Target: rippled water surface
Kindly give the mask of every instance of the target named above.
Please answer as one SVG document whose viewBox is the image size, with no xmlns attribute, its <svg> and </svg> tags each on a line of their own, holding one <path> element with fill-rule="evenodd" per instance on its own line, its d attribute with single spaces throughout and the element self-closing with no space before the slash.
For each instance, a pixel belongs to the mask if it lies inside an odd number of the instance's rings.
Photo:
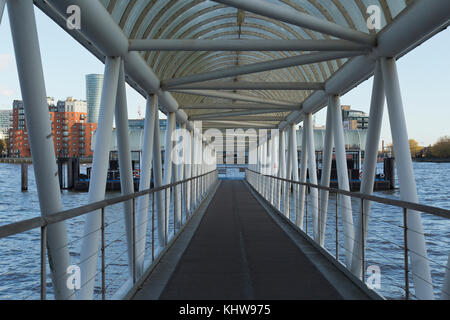
<svg viewBox="0 0 450 320">
<path fill-rule="evenodd" d="M 404 295 L 403 250 L 403 231 L 402 227 L 403 218 L 401 209 L 373 203 L 371 214 L 366 254 L 367 264 L 379 266 L 381 271 L 381 293 L 387 298 L 400 298 Z M 39 299 L 39 259 L 40 235 L 39 230 L 34 230 L 0 240 L 0 299 Z M 39 216 L 40 213 L 33 168 L 29 165 L 29 192 L 20 192 L 20 165 L 10 164 L 0 164 L 0 225 L 6 224 Z M 107 209 L 106 221 L 109 225 L 106 231 L 107 242 L 111 245 L 107 248 L 107 275 L 108 297 L 112 296 L 128 277 L 125 232 L 123 217 L 123 206 L 119 204 Z M 450 209 L 450 163 L 414 163 L 414 167 L 420 203 L 428 205 Z M 436 294 L 439 296 L 450 246 L 450 221 L 423 213 L 424 230 Z M 76 263 L 79 259 L 79 253 L 84 217 L 66 221 L 71 259 Z M 335 202 L 331 196 L 329 203 L 325 248 L 333 254 L 336 252 L 335 221 Z M 64 210 L 87 204 L 87 193 L 62 191 L 62 198 Z M 377 193 L 380 197 L 399 198 L 399 189 Z M 341 261 L 345 262 L 342 232 L 339 232 L 338 251 Z M 352 203 L 354 221 L 360 211 L 360 202 L 353 198 Z M 97 275 L 95 291 L 98 299 L 100 292 L 100 277 Z M 49 299 L 52 291 L 50 277 L 48 277 Z M 149 235 L 145 241 L 150 248 L 152 239 Z M 108 192 L 107 197 L 117 197 L 118 193 Z M 310 217 L 308 217 L 310 234 L 312 227 Z M 338 220 L 338 229 L 342 230 L 342 222 Z M 413 281 L 411 280 L 412 294 L 413 292 Z M 147 225 L 151 228 L 151 220 Z M 411 271 L 410 278 L 414 277 Z"/>
</svg>

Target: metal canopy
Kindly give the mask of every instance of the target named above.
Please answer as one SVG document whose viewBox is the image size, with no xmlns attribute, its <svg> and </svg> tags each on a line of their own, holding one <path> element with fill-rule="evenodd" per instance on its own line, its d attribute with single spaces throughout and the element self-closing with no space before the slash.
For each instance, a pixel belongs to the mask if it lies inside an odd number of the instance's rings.
<svg viewBox="0 0 450 320">
<path fill-rule="evenodd" d="M 298 123 L 304 118 L 305 112 L 316 112 L 326 105 L 328 95 L 345 93 L 372 75 L 376 59 L 383 57 L 399 57 L 449 25 L 446 19 L 447 1 L 399 0 L 250 0 L 246 1 L 224 0 L 109 0 L 87 1 L 75 0 L 84 12 L 82 30 L 68 32 L 101 60 L 106 56 L 124 56 L 128 83 L 143 95 L 156 94 L 159 98 L 160 108 L 165 112 L 176 112 L 177 122 L 186 123 L 189 130 L 194 129 L 190 117 L 209 112 L 206 108 L 182 108 L 183 105 L 207 105 L 248 102 L 274 105 L 274 110 L 285 104 L 296 110 L 267 114 L 274 117 L 283 116 L 284 120 L 277 124 L 282 130 L 289 123 Z M 74 3 L 64 0 L 34 0 L 35 4 L 61 26 L 65 27 L 64 15 L 68 5 Z M 376 5 L 380 12 L 380 30 L 368 28 L 368 6 Z M 279 85 L 287 82 L 293 83 L 282 90 Z M 199 83 L 202 79 L 210 83 Z M 412 23 L 417 27 L 410 29 Z"/>
<path fill-rule="evenodd" d="M 101 0 L 101 2 L 130 41 L 130 50 L 144 50 L 139 53 L 161 81 L 163 89 L 166 85 L 180 105 L 229 103 L 229 99 L 171 91 L 177 89 L 202 89 L 202 85 L 187 83 L 185 88 L 181 87 L 169 86 L 173 79 L 184 78 L 189 79 L 196 75 L 213 72 L 219 73 L 241 66 L 272 61 L 337 49 L 344 51 L 365 54 L 365 50 L 374 44 L 376 31 L 367 29 L 367 6 L 371 4 L 378 5 L 381 9 L 382 28 L 384 28 L 412 2 L 407 0 L 337 0 L 333 1 L 315 0 L 302 1 L 298 0 L 272 1 L 179 1 L 159 0 L 155 1 Z M 341 57 L 337 59 L 279 68 L 257 73 L 233 75 L 227 78 L 217 78 L 223 82 L 234 82 L 235 85 L 228 84 L 224 89 L 235 90 L 236 94 L 250 95 L 267 100 L 289 102 L 299 105 L 316 90 L 324 89 L 317 83 L 324 83 L 350 59 Z M 281 82 L 312 83 L 310 90 L 293 90 L 297 87 L 293 85 L 284 90 L 273 84 Z M 209 111 L 202 109 L 184 109 L 188 116 L 198 116 Z M 215 88 L 213 82 L 205 87 L 221 90 L 220 83 Z M 272 114 L 275 116 L 288 116 L 289 112 Z M 246 82 L 246 88 L 239 88 L 239 82 Z M 267 89 L 260 82 L 269 82 Z M 251 6 L 257 6 L 260 10 L 253 10 Z"/>
</svg>

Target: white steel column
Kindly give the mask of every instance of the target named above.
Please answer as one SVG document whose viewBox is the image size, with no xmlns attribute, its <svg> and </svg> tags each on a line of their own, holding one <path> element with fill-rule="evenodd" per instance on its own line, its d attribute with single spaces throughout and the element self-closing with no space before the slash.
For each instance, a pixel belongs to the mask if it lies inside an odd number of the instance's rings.
<svg viewBox="0 0 450 320">
<path fill-rule="evenodd" d="M 298 154 L 297 145 L 296 128 L 296 124 L 291 124 L 290 129 L 292 138 L 290 139 L 291 157 L 292 179 L 294 181 L 299 181 L 298 166 Z M 295 223 L 299 226 L 300 217 L 298 207 L 298 198 L 299 184 L 293 184 L 293 202 L 295 218 Z"/>
<path fill-rule="evenodd" d="M 267 177 L 264 176 L 267 174 L 267 149 L 268 141 L 268 137 L 266 134 L 265 139 L 265 140 L 262 147 L 262 171 L 263 177 L 262 181 L 263 185 L 263 196 L 267 201 L 267 187 L 268 189 L 267 181 Z"/>
<path fill-rule="evenodd" d="M 312 113 L 305 114 L 305 124 L 307 135 L 307 148 L 308 164 L 309 182 L 312 184 L 317 185 L 316 155 L 315 150 L 315 144 L 313 130 Z M 310 188 L 310 199 L 309 203 L 311 215 L 313 223 L 313 235 L 315 240 L 318 241 L 318 188 Z"/>
<path fill-rule="evenodd" d="M 186 157 L 187 149 L 187 144 L 186 137 L 187 139 L 186 124 L 184 123 L 180 125 L 181 131 L 180 129 L 181 134 L 182 144 L 182 155 L 181 160 L 183 161 L 179 164 L 178 175 L 178 181 L 181 181 L 186 179 L 186 166 L 187 155 Z M 180 190 L 182 191 L 180 195 L 180 219 L 183 214 L 183 208 L 182 203 L 186 203 L 186 193 L 187 187 L 185 183 L 179 186 Z M 184 207 L 184 210 L 186 210 L 186 207 Z"/>
<path fill-rule="evenodd" d="M 270 203 L 270 178 L 266 176 L 270 174 L 270 155 L 269 157 L 270 151 L 270 147 L 271 141 L 270 143 L 271 138 L 267 138 L 265 144 L 265 149 L 264 158 L 265 164 L 265 173 L 266 177 L 265 178 L 265 197 Z"/>
<path fill-rule="evenodd" d="M 265 159 L 266 163 L 266 175 L 271 175 L 271 155 L 272 137 L 266 141 L 266 155 Z M 271 179 L 268 177 L 266 177 L 266 198 L 270 204 L 271 200 L 270 196 L 271 194 Z"/>
<path fill-rule="evenodd" d="M 175 185 L 173 191 L 174 189 L 174 220 L 176 228 L 179 229 L 181 224 L 181 185 Z M 179 163 L 180 157 L 179 150 L 175 149 L 173 151 L 175 154 L 172 155 L 172 160 L 176 154 L 177 161 L 171 161 L 173 162 L 172 166 L 173 170 L 173 181 L 174 183 L 182 180 L 181 176 L 182 174 L 181 168 L 183 164 Z M 179 139 L 183 137 L 175 130 L 176 133 L 173 139 L 176 144 L 180 143 Z M 180 151 L 183 152 L 183 150 Z"/>
<path fill-rule="evenodd" d="M 202 142 L 200 131 L 197 136 L 196 143 L 196 157 L 197 161 L 196 168 L 196 176 L 199 176 L 201 173 L 201 166 L 202 162 L 201 155 L 201 140 Z M 200 192 L 201 194 L 201 183 L 200 178 L 196 178 L 196 199 L 195 206 L 197 207 L 200 202 L 201 197 Z"/>
<path fill-rule="evenodd" d="M 418 198 L 411 157 L 409 146 L 408 137 L 398 76 L 395 59 L 389 58 L 390 59 L 382 58 L 381 63 L 391 129 L 397 165 L 397 171 L 400 189 L 400 197 L 402 201 L 418 202 Z M 427 257 L 427 252 L 420 213 L 412 210 L 408 210 L 407 218 L 408 226 L 408 243 L 415 290 L 415 295 L 420 299 L 434 299 L 433 287 L 429 264 Z"/>
<path fill-rule="evenodd" d="M 262 194 L 262 173 L 263 175 L 262 166 L 262 159 L 263 155 L 262 150 L 263 146 L 261 142 L 260 141 L 260 145 L 258 147 L 258 167 L 257 171 L 259 172 L 257 184 L 258 188 L 257 188 L 259 193 Z"/>
<path fill-rule="evenodd" d="M 153 158 L 154 187 L 157 188 L 163 186 L 162 163 L 161 149 L 160 138 L 160 126 L 158 110 L 156 109 L 156 114 L 154 118 L 155 123 L 154 128 L 153 156 Z M 165 209 L 163 197 L 165 191 L 158 191 L 154 196 L 157 212 L 157 219 L 158 241 L 161 246 L 165 246 Z M 154 101 L 157 108 L 158 102 L 157 98 Z"/>
<path fill-rule="evenodd" d="M 332 161 L 333 145 L 333 137 L 332 114 L 332 109 L 328 107 L 327 109 L 326 128 L 322 158 L 321 186 L 328 187 L 330 186 L 330 178 Z M 320 190 L 320 201 L 319 224 L 319 243 L 323 248 L 324 245 L 326 226 L 328 204 L 329 192 L 326 190 Z M 331 104 L 329 100 L 329 107 Z"/>
<path fill-rule="evenodd" d="M 365 146 L 365 152 L 362 178 L 360 191 L 361 193 L 371 195 L 373 192 L 374 183 L 376 172 L 379 142 L 381 131 L 382 122 L 385 97 L 384 86 L 380 62 L 377 62 L 374 76 L 370 110 L 368 131 Z M 357 222 L 355 229 L 355 239 L 353 247 L 353 257 L 351 267 L 353 274 L 358 277 L 362 275 L 361 268 L 361 253 L 362 249 L 361 245 L 363 237 L 366 239 L 369 223 L 371 205 L 371 201 L 365 201 L 363 206 L 364 216 L 363 222 L 361 215 L 358 215 Z M 362 224 L 364 222 L 364 235 L 362 235 Z"/>
<path fill-rule="evenodd" d="M 302 149 L 301 153 L 300 176 L 300 182 L 306 183 L 307 171 L 308 148 L 307 145 L 308 142 L 307 137 L 307 125 L 305 120 L 303 124 L 302 137 Z M 303 231 L 304 212 L 306 192 L 306 186 L 301 184 L 299 188 L 298 213 L 298 225 Z"/>
<path fill-rule="evenodd" d="M 272 148 L 272 136 L 267 140 L 266 145 L 266 174 L 267 176 L 271 175 L 272 167 L 272 156 L 271 152 Z M 270 204 L 271 202 L 271 181 L 270 177 L 266 177 L 266 182 L 267 186 L 266 191 L 266 197 Z"/>
<path fill-rule="evenodd" d="M 119 164 L 121 191 L 123 195 L 134 193 L 134 186 L 131 155 L 129 139 L 128 122 L 128 115 L 125 84 L 124 64 L 121 60 L 118 82 L 115 109 L 115 117 L 117 142 L 118 146 Z M 136 228 L 133 224 L 132 213 L 133 215 L 133 200 L 124 202 L 124 216 L 127 239 L 129 275 L 132 276 L 133 269 L 135 261 L 133 261 L 133 233 L 132 228 Z M 145 245 L 145 241 L 139 241 L 139 234 L 136 229 L 136 239 L 137 243 L 143 242 Z"/>
<path fill-rule="evenodd" d="M 292 163 L 291 159 L 292 157 L 291 152 L 292 154 L 291 144 L 292 136 L 292 132 L 288 126 L 287 132 L 288 138 L 287 144 L 287 148 L 286 165 L 287 165 L 286 172 L 286 179 L 291 181 L 292 177 Z M 284 196 L 285 205 L 285 209 L 284 213 L 286 217 L 290 219 L 291 218 L 290 209 L 290 196 L 291 184 L 288 182 L 286 182 L 286 192 Z"/>
<path fill-rule="evenodd" d="M 194 133 L 193 154 L 194 163 L 193 166 L 193 173 L 192 175 L 194 178 L 198 176 L 199 168 L 199 151 L 198 153 L 199 147 L 198 148 L 199 140 L 199 134 L 198 130 L 195 130 Z M 197 204 L 198 198 L 198 188 L 199 184 L 198 179 L 194 179 L 193 182 L 193 206 L 192 210 L 195 210 Z"/>
<path fill-rule="evenodd" d="M 285 154 L 285 131 L 281 129 L 279 136 L 279 164 L 278 177 L 281 178 L 285 178 L 286 169 Z M 277 205 L 278 210 L 281 212 L 282 197 L 282 191 L 284 194 L 285 190 L 285 186 L 284 188 L 285 183 L 280 180 L 277 180 L 278 184 L 277 183 L 278 188 Z"/>
<path fill-rule="evenodd" d="M 6 2 L 6 0 L 0 0 L 0 26 L 1 24 L 3 15 L 4 9 Z"/>
<path fill-rule="evenodd" d="M 158 97 L 155 95 L 151 95 L 147 98 L 144 128 L 144 135 L 142 149 L 142 157 L 140 165 L 140 171 L 139 192 L 150 188 L 153 154 L 153 149 L 155 129 L 155 120 L 158 114 Z M 136 263 L 137 269 L 136 271 L 137 277 L 141 276 L 144 270 L 145 246 L 146 242 L 145 240 L 147 228 L 147 222 L 149 202 L 149 195 L 138 197 L 137 206 L 137 213 L 136 217 L 137 227 L 137 232 L 136 232 L 138 241 L 136 245 Z"/>
<path fill-rule="evenodd" d="M 206 151 L 207 153 L 207 146 L 206 142 L 203 142 L 202 147 L 203 145 L 203 151 L 202 156 L 203 162 L 202 166 L 203 166 L 202 174 L 205 174 L 207 171 L 207 163 L 204 155 Z M 203 187 L 202 190 L 204 198 L 206 195 L 206 177 L 205 175 L 202 179 L 203 183 Z"/>
<path fill-rule="evenodd" d="M 330 96 L 329 102 L 330 104 L 328 107 L 332 109 L 334 140 L 335 144 L 336 164 L 339 189 L 350 191 L 346 154 L 342 118 L 342 114 L 340 100 L 338 96 Z M 351 264 L 354 233 L 351 198 L 347 196 L 340 195 L 340 208 L 344 237 L 344 245 L 347 267 L 350 267 Z"/>
<path fill-rule="evenodd" d="M 172 158 L 172 154 L 173 146 L 172 135 L 175 129 L 175 124 L 176 116 L 174 112 L 169 112 L 167 115 L 167 126 L 165 139 L 164 158 L 164 185 L 172 184 L 172 165 L 173 167 Z M 170 214 L 171 191 L 169 187 L 165 192 L 165 205 L 166 219 L 164 220 L 165 226 L 164 226 L 167 233 L 168 233 L 169 218 Z M 168 241 L 168 235 L 166 239 Z"/>
<path fill-rule="evenodd" d="M 89 186 L 88 203 L 92 203 L 104 200 L 110 149 L 110 144 L 112 133 L 112 127 L 115 103 L 117 92 L 119 71 L 120 67 L 120 58 L 111 57 L 107 57 L 105 64 L 105 72 L 101 99 L 98 126 L 97 129 L 90 182 Z M 85 221 L 84 234 L 82 244 L 80 257 L 81 281 L 82 286 L 78 294 L 78 299 L 92 299 L 95 281 L 95 277 L 99 247 L 101 220 L 100 212 L 96 211 L 88 214 Z"/>
<path fill-rule="evenodd" d="M 203 175 L 205 170 L 205 163 L 203 157 L 203 152 L 205 149 L 205 144 L 201 138 L 200 143 L 200 144 L 202 152 L 199 155 L 201 159 L 201 162 L 199 175 Z M 202 177 L 199 179 L 200 183 L 200 192 L 199 190 L 200 202 L 203 198 L 204 192 L 204 177 Z"/>
<path fill-rule="evenodd" d="M 198 152 L 199 166 L 198 175 L 201 175 L 203 172 L 204 167 L 203 154 L 203 139 L 202 135 L 199 135 L 199 145 L 198 143 L 199 148 Z M 199 195 L 199 199 L 197 205 L 199 205 L 202 199 L 202 179 L 199 178 L 199 185 L 198 189 Z"/>
<path fill-rule="evenodd" d="M 24 107 L 30 144 L 41 215 L 45 217 L 62 211 L 61 195 L 57 172 L 56 161 L 49 117 L 44 78 L 33 4 L 30 0 L 9 0 L 8 5 L 8 10 L 17 67 Z M 62 222 L 48 226 L 47 237 L 48 258 L 55 295 L 55 299 L 70 299 L 73 292 L 66 287 L 66 271 L 70 263 L 65 224 Z"/>
<path fill-rule="evenodd" d="M 260 175 L 260 192 L 263 197 L 264 195 L 264 187 L 265 189 L 264 180 L 264 176 L 263 176 L 265 172 L 264 170 L 265 158 L 265 150 L 264 145 L 265 147 L 265 141 L 262 141 L 260 148 Z M 266 139 L 266 137 L 263 138 Z"/>
</svg>

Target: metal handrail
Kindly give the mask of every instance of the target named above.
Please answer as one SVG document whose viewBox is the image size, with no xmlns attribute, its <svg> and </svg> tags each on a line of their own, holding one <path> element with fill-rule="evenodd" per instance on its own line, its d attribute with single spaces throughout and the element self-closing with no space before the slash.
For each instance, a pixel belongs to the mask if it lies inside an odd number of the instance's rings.
<svg viewBox="0 0 450 320">
<path fill-rule="evenodd" d="M 104 208 L 108 206 L 134 199 L 144 195 L 151 194 L 197 179 L 210 174 L 218 170 L 212 170 L 210 172 L 183 180 L 155 188 L 152 188 L 137 192 L 103 200 L 75 208 L 62 211 L 43 217 L 38 217 L 25 220 L 1 226 L 0 227 L 0 239 L 29 231 L 33 229 L 40 228 L 70 219 L 78 217 L 90 212 Z"/>
<path fill-rule="evenodd" d="M 217 179 L 217 169 L 200 175 L 155 188 L 152 188 L 137 192 L 97 202 L 80 207 L 63 211 L 44 217 L 38 217 L 6 225 L 0 227 L 0 239 L 34 229 L 40 229 L 40 296 L 41 300 L 46 300 L 46 279 L 47 275 L 46 266 L 47 252 L 46 248 L 47 236 L 47 229 L 49 225 L 77 217 L 97 210 L 101 210 L 101 226 L 99 230 L 101 233 L 101 278 L 102 288 L 101 293 L 102 299 L 106 299 L 106 290 L 105 279 L 106 275 L 105 256 L 105 208 L 112 205 L 132 200 L 132 225 L 135 226 L 136 220 L 136 198 L 146 195 L 152 195 L 152 231 L 154 227 L 155 208 L 154 207 L 154 193 L 164 191 L 166 192 L 165 198 L 167 199 L 167 190 L 181 184 L 181 197 L 183 198 L 183 187 L 187 182 L 199 180 L 198 184 L 199 198 L 195 201 L 200 201 L 210 188 L 212 182 L 209 178 L 213 173 Z M 137 281 L 136 266 L 136 229 L 134 226 L 132 233 L 132 284 L 135 285 Z M 154 232 L 152 232 L 152 245 L 151 250 L 152 264 L 155 260 Z M 166 224 L 164 248 L 168 245 L 168 227 Z M 174 236 L 181 231 L 180 226 L 177 231 L 174 218 Z M 192 202 L 192 208 L 194 208 L 200 203 Z M 167 220 L 167 205 L 165 208 L 165 220 Z M 183 199 L 180 209 L 183 210 Z M 208 181 L 202 179 L 204 176 Z M 190 201 L 186 199 L 184 201 Z"/>
<path fill-rule="evenodd" d="M 370 201 L 377 202 L 394 206 L 408 209 L 430 214 L 442 217 L 450 220 L 450 210 L 445 209 L 401 200 L 393 199 L 386 198 L 362 193 L 358 192 L 353 192 L 340 189 L 332 188 L 305 182 L 296 181 L 278 177 L 277 176 L 267 175 L 261 173 L 250 169 L 246 169 L 249 171 L 264 176 L 289 183 L 307 186 L 335 193 Z"/>
<path fill-rule="evenodd" d="M 409 300 L 411 295 L 410 288 L 410 283 L 408 253 L 412 252 L 408 246 L 408 231 L 412 229 L 408 225 L 407 215 L 409 210 L 426 213 L 448 219 L 450 218 L 450 210 L 399 200 L 385 198 L 371 195 L 332 188 L 306 182 L 301 182 L 278 177 L 261 173 L 251 169 L 247 169 L 246 173 L 247 179 L 254 189 L 260 193 L 262 197 L 269 201 L 270 205 L 275 206 L 272 201 L 273 193 L 270 197 L 270 187 L 254 186 L 252 181 L 248 180 L 251 173 L 263 178 L 267 178 L 285 182 L 294 185 L 300 185 L 327 191 L 335 194 L 336 198 L 335 226 L 336 250 L 335 259 L 339 261 L 339 254 L 338 249 L 339 245 L 338 228 L 338 195 L 344 195 L 353 198 L 358 198 L 361 202 L 361 221 L 364 221 L 364 201 L 369 201 L 388 205 L 401 208 L 403 224 L 403 247 L 400 246 L 403 250 L 404 288 L 405 292 L 405 299 Z M 363 282 L 365 278 L 365 255 L 366 245 L 365 237 L 361 237 L 361 251 L 361 275 L 355 275 L 360 277 Z M 361 223 L 361 234 L 364 235 L 365 231 L 364 223 Z M 305 210 L 307 218 L 307 197 L 305 197 Z M 306 219 L 306 234 L 308 237 L 308 219 Z M 275 201 L 280 201 L 280 194 Z M 426 257 L 427 261 L 433 261 Z M 291 192 L 287 190 L 287 195 Z M 303 228 L 302 227 L 295 225 L 299 228 Z M 289 207 L 286 212 L 289 212 Z M 319 241 L 321 240 L 319 235 Z"/>
</svg>

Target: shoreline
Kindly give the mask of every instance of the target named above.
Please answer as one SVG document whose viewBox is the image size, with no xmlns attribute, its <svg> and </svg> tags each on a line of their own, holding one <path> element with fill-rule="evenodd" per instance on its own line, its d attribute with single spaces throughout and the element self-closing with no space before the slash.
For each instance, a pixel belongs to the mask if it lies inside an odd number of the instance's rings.
<svg viewBox="0 0 450 320">
<path fill-rule="evenodd" d="M 422 162 L 439 163 L 450 163 L 450 158 L 441 158 L 443 159 L 437 158 L 422 158 L 424 159 L 418 158 L 413 158 L 412 160 L 415 162 Z"/>
<path fill-rule="evenodd" d="M 0 163 L 19 164 L 32 164 L 32 159 L 30 158 L 0 158 Z M 88 164 L 92 163 L 92 159 L 88 158 L 80 158 L 80 164 Z"/>
</svg>

